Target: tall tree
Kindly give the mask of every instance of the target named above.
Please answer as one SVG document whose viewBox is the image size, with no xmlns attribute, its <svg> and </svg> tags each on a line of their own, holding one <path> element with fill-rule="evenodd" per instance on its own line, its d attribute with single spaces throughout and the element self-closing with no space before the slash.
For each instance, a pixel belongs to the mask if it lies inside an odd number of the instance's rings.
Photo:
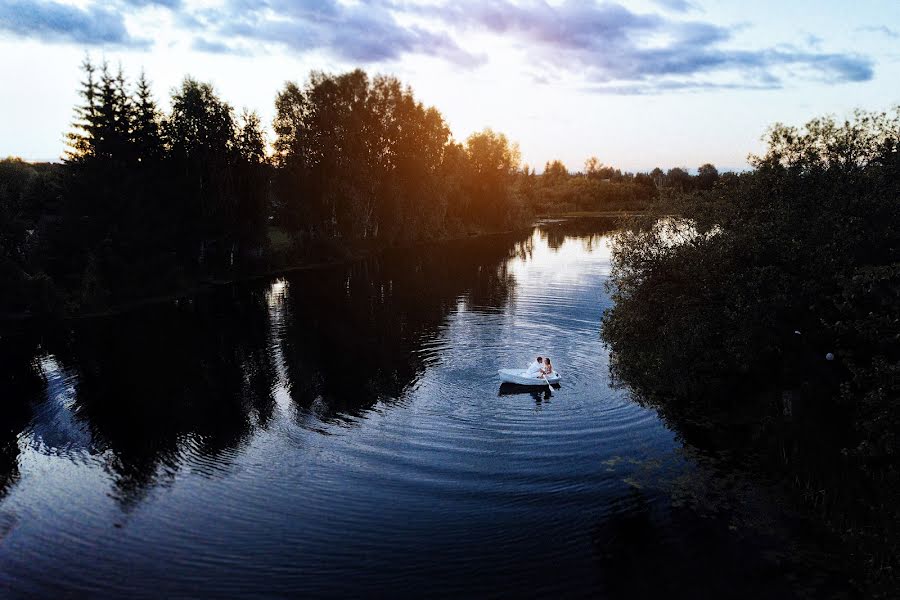
<svg viewBox="0 0 900 600">
<path fill-rule="evenodd" d="M 665 175 L 666 187 L 685 192 L 691 191 L 693 187 L 692 179 L 689 173 L 684 169 L 677 167 L 670 169 Z"/>
<path fill-rule="evenodd" d="M 423 232 L 435 232 L 443 226 L 447 210 L 447 196 L 441 183 L 443 158 L 449 139 L 449 130 L 439 112 L 416 101 L 411 90 L 392 77 L 369 78 L 359 70 L 339 75 L 313 72 L 304 88 L 289 82 L 276 98 L 275 141 L 275 161 L 279 168 L 279 187 L 285 221 L 304 226 L 322 235 L 355 238 L 381 238 L 389 241 Z"/>
<path fill-rule="evenodd" d="M 699 167 L 697 178 L 697 188 L 701 190 L 711 190 L 719 178 L 719 173 L 715 166 L 710 163 L 705 163 Z"/>
<path fill-rule="evenodd" d="M 552 187 L 564 183 L 568 178 L 569 174 L 565 165 L 559 160 L 555 160 L 546 162 L 542 176 L 542 183 L 547 187 Z"/>
<path fill-rule="evenodd" d="M 520 153 L 517 145 L 509 142 L 505 134 L 494 132 L 490 127 L 469 136 L 466 141 L 466 150 L 471 166 L 471 178 L 469 184 L 473 203 L 470 220 L 487 227 L 502 226 L 506 217 L 509 200 L 509 185 L 518 168 L 520 161 Z"/>
<path fill-rule="evenodd" d="M 236 216 L 232 166 L 236 141 L 236 131 L 233 110 L 229 104 L 220 99 L 211 85 L 186 77 L 179 88 L 173 91 L 171 113 L 164 128 L 177 178 L 180 202 L 182 250 L 194 254 L 198 263 L 224 261 L 228 250 L 221 244 L 228 231 L 234 225 Z"/>
<path fill-rule="evenodd" d="M 95 158 L 102 160 L 105 166 L 119 168 L 130 162 L 134 155 L 132 141 L 133 106 L 127 90 L 127 84 L 121 67 L 114 74 L 105 61 L 101 66 L 98 88 L 99 101 L 97 105 L 97 127 L 94 140 L 94 150 Z"/>
<path fill-rule="evenodd" d="M 266 153 L 266 140 L 261 121 L 257 113 L 246 110 L 242 112 L 235 145 L 236 155 L 235 173 L 236 215 L 235 222 L 236 230 L 231 233 L 237 248 L 242 249 L 249 246 L 257 248 L 264 238 L 266 224 L 269 213 L 268 206 L 269 184 L 268 159 Z"/>
<path fill-rule="evenodd" d="M 159 110 L 144 72 L 142 71 L 137 81 L 133 100 L 134 110 L 134 116 L 132 134 L 138 160 L 142 162 L 155 161 L 162 158 L 164 152 Z"/>
<path fill-rule="evenodd" d="M 98 84 L 96 80 L 96 68 L 88 55 L 82 61 L 81 68 L 84 74 L 84 78 L 80 84 L 79 94 L 81 98 L 81 104 L 75 106 L 75 120 L 72 124 L 73 130 L 66 135 L 69 148 L 66 152 L 66 161 L 71 162 L 78 162 L 90 159 L 96 155 L 96 144 L 99 121 L 98 111 L 99 97 Z"/>
</svg>

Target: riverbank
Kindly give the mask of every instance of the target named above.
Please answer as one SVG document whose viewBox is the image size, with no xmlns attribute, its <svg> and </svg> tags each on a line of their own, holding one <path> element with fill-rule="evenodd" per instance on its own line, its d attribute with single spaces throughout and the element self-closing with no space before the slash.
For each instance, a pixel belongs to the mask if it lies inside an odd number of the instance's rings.
<svg viewBox="0 0 900 600">
<path fill-rule="evenodd" d="M 113 304 L 100 310 L 91 310 L 68 313 L 51 313 L 39 314 L 24 312 L 12 314 L 0 314 L 0 335 L 6 335 L 35 326 L 38 322 L 61 322 L 109 317 L 147 306 L 189 298 L 212 291 L 219 287 L 302 271 L 312 271 L 329 268 L 365 259 L 389 251 L 419 249 L 466 240 L 504 236 L 526 231 L 541 224 L 541 219 L 535 219 L 527 225 L 498 231 L 470 231 L 466 233 L 396 245 L 384 246 L 357 244 L 346 246 L 333 246 L 328 256 L 323 256 L 319 251 L 314 258 L 286 258 L 284 254 L 272 253 L 264 259 L 265 263 L 256 268 L 239 269 L 226 276 L 211 276 L 199 278 L 190 284 L 173 290 Z M 574 216 L 558 217 L 568 219 Z"/>
<path fill-rule="evenodd" d="M 558 219 L 581 218 L 629 218 L 648 214 L 648 210 L 616 210 L 614 211 L 567 211 L 556 213 L 544 213 L 537 216 L 538 219 Z"/>
<path fill-rule="evenodd" d="M 751 467 L 782 482 L 795 503 L 843 538 L 848 549 L 864 567 L 867 597 L 895 597 L 900 581 L 900 401 L 900 338 L 897 325 L 900 321 L 900 207 L 896 202 L 900 173 L 900 129 L 883 114 L 856 113 L 853 120 L 838 124 L 829 117 L 810 122 L 803 130 L 781 126 L 773 129 L 766 155 L 752 158 L 755 169 L 711 193 L 666 197 L 655 210 L 679 214 L 681 218 L 618 238 L 613 254 L 612 307 L 603 315 L 602 336 L 612 350 L 613 374 L 647 404 L 663 412 L 680 431 L 700 430 L 711 438 L 718 452 L 749 458 Z"/>
<path fill-rule="evenodd" d="M 386 252 L 383 258 L 286 276 L 271 294 L 272 280 L 229 286 L 180 306 L 162 304 L 117 317 L 68 324 L 61 331 L 8 342 L 0 388 L 7 403 L 0 476 L 0 515 L 10 515 L 0 550 L 0 579 L 11 581 L 13 595 L 44 597 L 72 585 L 93 597 L 123 597 L 151 588 L 171 596 L 189 595 L 200 586 L 210 595 L 411 595 L 426 585 L 444 598 L 477 595 L 490 584 L 512 595 L 622 597 L 830 598 L 847 588 L 843 561 L 806 521 L 785 513 L 769 493 L 683 443 L 656 414 L 641 407 L 604 375 L 609 353 L 597 334 L 600 303 L 608 304 L 608 223 L 576 219 L 513 235 L 471 236 L 470 241 Z M 548 397 L 543 392 L 500 394 L 493 368 L 517 364 L 539 348 L 566 369 L 564 388 Z M 53 539 L 88 540 L 87 544 L 51 544 Z M 534 570 L 533 556 L 555 567 Z M 244 555 L 224 577 L 221 567 Z"/>
</svg>

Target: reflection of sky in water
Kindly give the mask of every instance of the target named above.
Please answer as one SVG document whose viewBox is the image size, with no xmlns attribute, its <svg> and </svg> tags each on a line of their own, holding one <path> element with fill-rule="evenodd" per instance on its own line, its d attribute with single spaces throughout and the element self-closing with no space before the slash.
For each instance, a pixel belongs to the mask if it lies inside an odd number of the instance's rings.
<svg viewBox="0 0 900 600">
<path fill-rule="evenodd" d="M 614 523 L 623 514 L 653 521 L 663 542 L 676 534 L 660 480 L 685 468 L 672 435 L 652 412 L 631 403 L 626 392 L 608 387 L 608 356 L 599 338 L 599 319 L 609 300 L 604 288 L 611 264 L 607 236 L 564 237 L 537 230 L 516 247 L 517 256 L 470 265 L 474 278 L 461 290 L 426 277 L 421 264 L 390 270 L 388 261 L 274 279 L 261 292 L 264 333 L 252 321 L 247 335 L 260 333 L 271 372 L 272 414 L 240 412 L 241 423 L 228 422 L 226 398 L 210 398 L 209 418 L 179 430 L 175 445 L 143 464 L 140 452 L 111 445 L 91 432 L 98 412 L 81 414 L 78 375 L 50 354 L 41 359 L 47 399 L 34 405 L 32 422 L 18 436 L 20 478 L 0 501 L 0 523 L 11 523 L 0 545 L 0 577 L 14 582 L 15 589 L 45 595 L 65 589 L 91 590 L 99 579 L 109 595 L 121 595 L 139 586 L 150 595 L 184 593 L 199 584 L 212 593 L 235 595 L 269 592 L 312 595 L 427 589 L 455 596 L 475 588 L 469 572 L 510 592 L 593 590 L 597 582 L 594 533 Z M 552 396 L 526 391 L 502 392 L 495 370 L 526 366 L 536 354 L 549 355 L 565 380 Z M 344 370 L 328 371 L 329 352 L 388 353 L 389 362 L 356 377 L 351 363 L 336 362 Z M 227 338 L 211 349 L 226 356 L 236 351 L 245 386 L 257 365 Z M 327 330 L 345 324 L 352 337 L 328 351 L 317 336 L 323 323 Z M 218 427 L 245 427 L 247 433 L 224 445 L 215 443 Z M 381 381 L 393 381 L 405 361 L 416 367 L 394 394 Z M 348 301 L 329 316 L 327 299 L 334 290 Z M 535 555 L 555 565 L 552 573 L 529 569 Z M 300 302 L 315 292 L 325 293 L 326 304 Z M 213 319 L 212 335 L 230 325 Z M 126 388 L 115 401 L 132 401 Z M 234 288 L 235 298 L 250 291 Z M 154 446 L 152 434 L 141 442 Z"/>
<path fill-rule="evenodd" d="M 46 401 L 39 404 L 36 408 L 36 414 L 27 433 L 21 436 L 20 443 L 37 448 L 49 454 L 71 455 L 80 451 L 91 451 L 91 435 L 85 423 L 77 419 L 73 412 L 76 394 L 75 385 L 75 375 L 60 366 L 55 356 L 49 355 L 39 359 L 40 371 L 46 382 Z"/>
</svg>

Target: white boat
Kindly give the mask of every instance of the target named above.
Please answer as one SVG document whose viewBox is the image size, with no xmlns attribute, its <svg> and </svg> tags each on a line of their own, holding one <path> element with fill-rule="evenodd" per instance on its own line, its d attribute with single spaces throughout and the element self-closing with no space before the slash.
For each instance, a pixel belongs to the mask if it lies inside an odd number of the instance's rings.
<svg viewBox="0 0 900 600">
<path fill-rule="evenodd" d="M 547 386 L 548 382 L 551 384 L 558 384 L 561 380 L 559 373 L 554 371 L 548 378 L 541 378 L 534 376 L 529 376 L 526 369 L 501 369 L 497 371 L 503 382 L 529 386 Z"/>
</svg>

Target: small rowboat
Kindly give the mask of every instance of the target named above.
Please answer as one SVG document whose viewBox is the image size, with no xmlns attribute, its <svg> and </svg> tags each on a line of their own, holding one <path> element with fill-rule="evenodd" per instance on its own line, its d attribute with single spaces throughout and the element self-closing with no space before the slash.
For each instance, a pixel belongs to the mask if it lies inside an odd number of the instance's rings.
<svg viewBox="0 0 900 600">
<path fill-rule="evenodd" d="M 558 384 L 561 380 L 560 374 L 554 371 L 549 377 L 543 378 L 527 375 L 526 369 L 501 369 L 497 371 L 503 382 L 527 386 L 547 386 L 548 383 L 553 384 Z"/>
</svg>

